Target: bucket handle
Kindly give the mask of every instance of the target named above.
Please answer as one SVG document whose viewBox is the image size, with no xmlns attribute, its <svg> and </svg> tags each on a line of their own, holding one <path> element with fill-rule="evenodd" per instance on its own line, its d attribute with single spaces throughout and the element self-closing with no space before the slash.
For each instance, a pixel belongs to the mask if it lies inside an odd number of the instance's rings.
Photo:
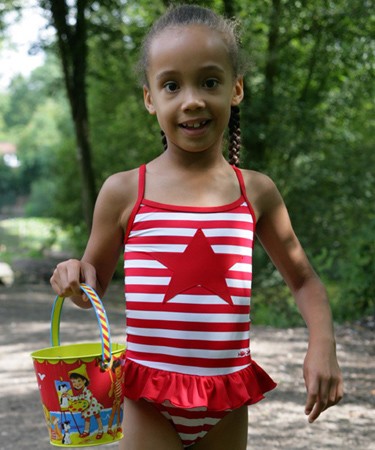
<svg viewBox="0 0 375 450">
<path fill-rule="evenodd" d="M 102 349 L 102 358 L 99 364 L 102 370 L 105 371 L 111 366 L 112 354 L 109 324 L 106 313 L 101 300 L 95 290 L 85 283 L 81 283 L 80 288 L 86 295 L 90 301 L 94 309 L 99 326 Z M 60 344 L 60 322 L 62 306 L 65 298 L 57 295 L 54 302 L 51 315 L 51 331 L 50 338 L 52 347 L 59 346 Z"/>
</svg>

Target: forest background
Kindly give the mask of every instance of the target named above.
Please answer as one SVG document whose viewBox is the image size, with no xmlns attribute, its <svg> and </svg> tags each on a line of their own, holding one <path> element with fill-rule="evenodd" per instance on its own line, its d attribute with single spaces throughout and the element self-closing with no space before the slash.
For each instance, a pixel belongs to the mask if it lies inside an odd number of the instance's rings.
<svg viewBox="0 0 375 450">
<path fill-rule="evenodd" d="M 263 171 L 275 180 L 287 204 L 294 227 L 311 261 L 328 287 L 335 321 L 355 320 L 375 313 L 375 231 L 374 66 L 374 6 L 372 0 L 213 0 L 188 2 L 210 7 L 229 17 L 237 17 L 242 23 L 242 42 L 248 65 L 245 81 L 245 98 L 240 110 L 243 144 L 241 167 Z M 27 76 L 15 76 L 8 88 L 0 93 L 0 141 L 15 143 L 20 164 L 13 168 L 0 159 L 0 207 L 5 210 L 21 198 L 26 200 L 25 215 L 33 220 L 32 229 L 38 228 L 36 218 L 49 226 L 37 248 L 31 249 L 34 257 L 45 258 L 47 247 L 66 246 L 72 254 L 79 256 L 86 242 L 96 195 L 104 179 L 114 172 L 135 168 L 163 151 L 156 119 L 148 115 L 143 105 L 142 91 L 135 68 L 142 39 L 152 23 L 168 7 L 169 1 L 94 0 L 37 0 L 36 6 L 55 32 L 35 43 L 31 50 L 46 52 L 45 63 Z M 283 326 L 299 325 L 301 320 L 286 287 L 261 247 L 257 244 L 255 254 L 256 276 L 254 280 L 255 322 Z M 8 14 L 22 13 L 23 1 L 3 1 L 0 7 L 0 43 L 5 40 Z M 0 259 L 11 264 L 16 255 L 4 243 L 0 248 Z M 0 226 L 11 235 L 12 224 L 5 220 Z M 122 277 L 121 261 L 117 276 Z"/>
</svg>

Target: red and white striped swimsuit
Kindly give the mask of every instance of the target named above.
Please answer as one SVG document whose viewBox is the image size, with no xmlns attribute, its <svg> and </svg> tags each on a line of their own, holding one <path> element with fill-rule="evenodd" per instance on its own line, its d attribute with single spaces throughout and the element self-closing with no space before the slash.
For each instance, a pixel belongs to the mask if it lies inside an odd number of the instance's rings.
<svg viewBox="0 0 375 450">
<path fill-rule="evenodd" d="M 130 218 L 126 235 L 124 252 L 127 337 L 125 395 L 134 400 L 144 398 L 154 403 L 161 412 L 173 422 L 185 446 L 189 446 L 204 435 L 226 413 L 245 404 L 252 404 L 262 399 L 265 392 L 274 388 L 276 383 L 250 358 L 250 308 L 253 244 L 255 229 L 255 216 L 247 198 L 241 171 L 234 167 L 242 193 L 237 201 L 221 207 L 182 207 L 154 202 L 144 198 L 146 167 L 141 165 L 139 173 L 139 188 L 138 199 Z"/>
</svg>

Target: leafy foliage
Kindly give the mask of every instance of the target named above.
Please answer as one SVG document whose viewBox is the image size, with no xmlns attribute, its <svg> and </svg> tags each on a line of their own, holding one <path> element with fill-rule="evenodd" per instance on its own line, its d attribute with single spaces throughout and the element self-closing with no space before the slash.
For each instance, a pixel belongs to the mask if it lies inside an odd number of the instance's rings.
<svg viewBox="0 0 375 450">
<path fill-rule="evenodd" d="M 375 275 L 374 227 L 375 155 L 372 143 L 374 128 L 374 107 L 371 99 L 374 93 L 374 43 L 370 38 L 374 23 L 369 1 L 352 2 L 348 0 L 322 1 L 248 0 L 214 1 L 195 2 L 240 19 L 243 31 L 242 41 L 249 68 L 245 80 L 245 99 L 241 109 L 243 142 L 242 167 L 265 171 L 276 181 L 288 207 L 296 231 L 307 253 L 332 293 L 332 303 L 335 319 L 346 320 L 373 313 L 375 296 L 373 279 Z M 114 172 L 133 168 L 157 155 L 162 149 L 157 122 L 144 109 L 141 88 L 134 70 L 141 41 L 151 24 L 165 9 L 170 2 L 158 0 L 154 2 L 107 0 L 102 2 L 88 0 L 86 13 L 88 54 L 86 79 L 90 137 L 96 182 L 99 186 L 107 176 Z M 76 146 L 61 74 L 55 59 L 49 57 L 44 68 L 35 71 L 29 79 L 15 78 L 8 93 L 0 97 L 0 137 L 17 143 L 22 163 L 18 174 L 0 165 L 1 188 L 13 195 L 23 192 L 31 192 L 28 212 L 42 216 L 54 216 L 69 225 L 81 246 L 85 242 L 81 197 L 82 184 L 76 158 Z M 256 322 L 271 321 L 280 325 L 299 323 L 297 312 L 283 283 L 262 249 L 257 245 L 255 258 L 256 272 L 254 283 Z"/>
</svg>

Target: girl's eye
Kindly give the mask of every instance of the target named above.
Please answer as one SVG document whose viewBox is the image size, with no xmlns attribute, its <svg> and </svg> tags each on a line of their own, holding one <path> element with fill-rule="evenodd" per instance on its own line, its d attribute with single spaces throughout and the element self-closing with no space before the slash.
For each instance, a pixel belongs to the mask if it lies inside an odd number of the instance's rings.
<svg viewBox="0 0 375 450">
<path fill-rule="evenodd" d="M 218 84 L 219 83 L 217 79 L 211 78 L 206 80 L 205 79 L 204 85 L 206 88 L 211 89 L 216 88 Z"/>
<path fill-rule="evenodd" d="M 168 93 L 172 93 L 177 91 L 178 90 L 178 86 L 176 82 L 168 82 L 164 84 L 164 88 Z"/>
</svg>

